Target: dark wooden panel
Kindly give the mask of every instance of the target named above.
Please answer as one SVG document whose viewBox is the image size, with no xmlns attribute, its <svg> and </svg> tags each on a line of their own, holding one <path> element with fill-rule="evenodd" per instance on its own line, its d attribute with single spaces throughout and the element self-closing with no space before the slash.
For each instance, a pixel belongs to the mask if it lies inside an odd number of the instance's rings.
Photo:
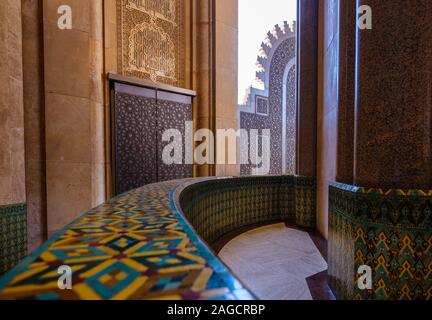
<svg viewBox="0 0 432 320">
<path fill-rule="evenodd" d="M 192 96 L 179 93 L 167 92 L 145 87 L 115 82 L 113 86 L 114 107 L 113 130 L 113 139 L 114 187 L 116 195 L 151 183 L 193 177 L 193 165 L 185 165 L 185 131 L 186 121 L 192 121 L 193 117 L 192 110 Z M 164 132 L 169 129 L 176 129 L 181 133 L 182 139 L 178 146 L 182 151 L 183 155 L 181 164 L 164 164 L 162 157 L 164 148 L 171 142 L 164 142 L 162 138 Z"/>
<path fill-rule="evenodd" d="M 186 134 L 185 129 L 185 125 L 187 121 L 192 121 L 192 110 L 191 99 L 189 105 L 183 96 L 164 94 L 165 101 L 160 99 L 161 96 L 158 94 L 157 114 L 158 130 L 158 181 L 165 181 L 192 177 L 193 173 L 192 165 L 186 164 L 185 149 L 185 138 Z M 162 142 L 162 135 L 166 129 L 176 129 L 180 131 L 183 139 L 181 147 L 183 151 L 183 155 L 182 164 L 177 164 L 165 165 L 162 159 L 163 149 L 172 142 Z"/>
<path fill-rule="evenodd" d="M 115 95 L 115 173 L 116 195 L 151 183 L 157 182 L 156 137 L 156 98 L 134 95 L 126 93 L 116 92 Z"/>
</svg>

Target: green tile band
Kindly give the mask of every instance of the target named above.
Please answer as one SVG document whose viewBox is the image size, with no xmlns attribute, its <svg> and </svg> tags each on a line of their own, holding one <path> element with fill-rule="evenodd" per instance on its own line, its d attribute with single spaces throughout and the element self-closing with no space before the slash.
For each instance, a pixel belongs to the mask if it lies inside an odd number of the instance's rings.
<svg viewBox="0 0 432 320">
<path fill-rule="evenodd" d="M 263 177 L 243 177 L 204 181 L 192 185 L 186 188 L 179 197 L 183 212 L 197 232 L 207 243 L 212 243 L 231 231 L 250 225 L 271 221 L 282 220 L 303 227 L 316 228 L 316 178 L 293 176 L 265 176 Z"/>
<path fill-rule="evenodd" d="M 0 275 L 6 272 L 23 260 L 27 254 L 27 205 L 24 203 L 10 205 L 0 206 Z"/>
</svg>

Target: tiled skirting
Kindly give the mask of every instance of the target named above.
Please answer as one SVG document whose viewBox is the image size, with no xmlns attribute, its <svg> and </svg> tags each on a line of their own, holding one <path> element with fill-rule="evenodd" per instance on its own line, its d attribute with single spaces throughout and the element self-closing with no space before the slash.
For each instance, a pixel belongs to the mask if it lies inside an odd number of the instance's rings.
<svg viewBox="0 0 432 320">
<path fill-rule="evenodd" d="M 316 228 L 316 182 L 315 178 L 293 176 L 268 176 L 264 177 L 246 177 L 222 179 L 212 179 L 192 184 L 179 192 L 180 207 L 187 219 L 201 237 L 208 243 L 212 243 L 234 230 L 250 225 L 279 220 L 286 221 L 301 227 Z"/>
<path fill-rule="evenodd" d="M 0 274 L 3 274 L 20 262 L 27 254 L 27 241 L 26 204 L 12 204 L 14 205 L 0 206 Z"/>
<path fill-rule="evenodd" d="M 330 186 L 329 213 L 329 251 L 328 255 L 329 273 L 329 283 L 338 299 L 374 299 L 378 300 L 397 299 L 432 299 L 432 191 L 411 190 L 413 191 L 369 189 L 334 183 Z M 371 290 L 360 290 L 357 283 L 359 266 L 369 266 L 372 270 L 373 285 Z"/>
</svg>

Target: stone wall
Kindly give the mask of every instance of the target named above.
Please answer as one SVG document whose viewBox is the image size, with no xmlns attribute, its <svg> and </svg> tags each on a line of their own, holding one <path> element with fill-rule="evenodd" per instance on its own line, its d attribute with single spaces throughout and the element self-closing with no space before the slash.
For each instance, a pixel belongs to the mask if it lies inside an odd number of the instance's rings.
<svg viewBox="0 0 432 320">
<path fill-rule="evenodd" d="M 0 92 L 0 202 L 0 231 L 1 235 L 0 246 L 0 274 L 20 261 L 25 255 L 27 251 L 26 240 L 26 211 L 25 156 L 23 82 L 22 49 L 22 28 L 21 1 L 1 1 L 0 6 L 0 79 L 1 83 Z"/>
<path fill-rule="evenodd" d="M 24 111 L 23 92 L 22 46 L 22 32 L 21 1 L 3 1 L 0 5 L 0 61 L 1 71 L 0 78 L 2 85 L 0 88 L 0 94 L 2 98 L 0 100 L 0 129 L 2 133 L 0 136 L 0 168 L 0 204 L 14 204 L 26 202 L 25 183 Z"/>
<path fill-rule="evenodd" d="M 75 0 L 69 2 L 74 17 L 72 30 L 59 30 L 57 23 L 59 16 L 57 12 L 60 5 L 65 3 L 58 1 L 44 1 L 43 14 L 44 23 L 45 91 L 46 155 L 47 215 L 48 233 L 52 235 L 74 219 L 81 213 L 103 202 L 105 198 L 104 110 L 103 81 L 104 77 L 103 62 L 103 31 L 102 27 L 103 15 L 102 0 L 84 1 Z"/>
</svg>

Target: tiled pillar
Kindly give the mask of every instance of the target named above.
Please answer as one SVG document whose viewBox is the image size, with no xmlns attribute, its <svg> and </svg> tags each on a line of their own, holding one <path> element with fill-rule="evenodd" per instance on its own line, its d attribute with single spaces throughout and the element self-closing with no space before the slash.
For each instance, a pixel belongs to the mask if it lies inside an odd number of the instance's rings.
<svg viewBox="0 0 432 320">
<path fill-rule="evenodd" d="M 0 1 L 0 8 L 0 130 L 0 249 L 0 273 L 4 272 L 18 262 L 26 253 L 26 219 L 25 168 L 24 123 L 22 55 L 22 32 L 21 1 Z"/>
<path fill-rule="evenodd" d="M 102 0 L 60 0 L 45 0 L 43 9 L 44 19 L 45 79 L 46 150 L 46 168 L 48 232 L 50 236 L 85 212 L 105 200 L 105 171 L 104 134 L 105 119 L 103 87 L 103 5 Z M 58 9 L 60 5 L 69 5 L 72 10 L 72 30 L 61 30 L 58 26 Z"/>
<path fill-rule="evenodd" d="M 373 30 L 358 30 L 357 59 L 358 57 L 357 84 L 354 184 L 369 187 L 419 189 L 432 189 L 432 131 L 431 127 L 432 113 L 431 79 L 432 53 L 432 24 L 430 17 L 432 2 L 428 0 L 403 1 L 360 0 L 358 5 L 370 5 L 373 16 Z"/>
<path fill-rule="evenodd" d="M 372 9 L 372 29 L 356 29 L 355 36 L 351 29 L 358 19 L 353 15 L 353 9 L 341 4 L 340 9 L 341 18 L 340 75 L 338 113 L 338 160 L 337 180 L 348 184 L 333 183 L 330 188 L 329 203 L 329 218 L 328 279 L 331 287 L 339 299 L 357 299 L 386 300 L 415 299 L 432 300 L 430 268 L 432 261 L 430 243 L 432 236 L 431 220 L 432 210 L 432 152 L 432 111 L 431 90 L 432 24 L 429 17 L 432 9 L 432 2 L 425 0 L 402 1 L 358 0 L 356 6 L 367 5 Z M 371 275 L 372 287 L 366 290 L 357 281 L 362 270 L 368 271 L 365 276 Z"/>
</svg>

